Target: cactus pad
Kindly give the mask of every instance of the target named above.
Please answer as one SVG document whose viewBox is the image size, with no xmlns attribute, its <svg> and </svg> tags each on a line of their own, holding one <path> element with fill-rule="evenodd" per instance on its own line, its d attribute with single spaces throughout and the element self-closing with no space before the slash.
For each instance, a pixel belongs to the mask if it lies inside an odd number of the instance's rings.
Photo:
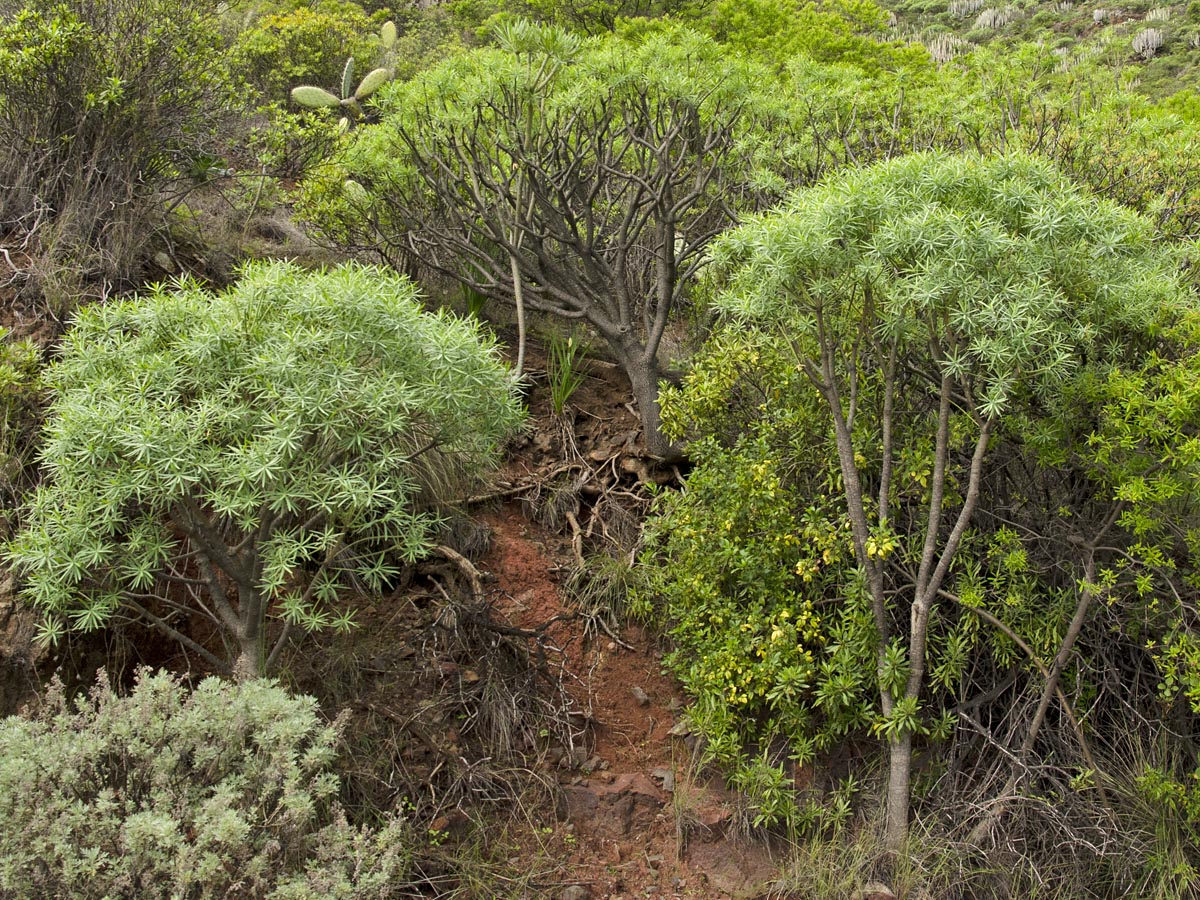
<svg viewBox="0 0 1200 900">
<path fill-rule="evenodd" d="M 393 77 L 393 71 L 388 68 L 377 68 L 367 74 L 359 85 L 354 94 L 354 99 L 362 101 L 367 98 Z"/>
<path fill-rule="evenodd" d="M 300 105 L 313 108 L 334 107 L 340 106 L 341 102 L 335 95 L 319 87 L 308 85 L 295 87 L 291 93 L 292 99 Z"/>
</svg>

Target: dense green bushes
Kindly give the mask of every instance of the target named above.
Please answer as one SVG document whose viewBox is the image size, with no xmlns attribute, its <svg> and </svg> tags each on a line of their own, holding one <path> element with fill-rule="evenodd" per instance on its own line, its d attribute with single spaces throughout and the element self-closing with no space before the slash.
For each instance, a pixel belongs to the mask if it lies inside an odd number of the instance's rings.
<svg viewBox="0 0 1200 900">
<path fill-rule="evenodd" d="M 697 24 L 733 51 L 783 64 L 797 57 L 822 62 L 850 66 L 873 72 L 923 67 L 928 65 L 928 55 L 921 45 L 883 43 L 876 38 L 882 34 L 888 14 L 871 0 L 836 0 L 819 4 L 811 2 L 800 4 L 786 0 L 718 0 Z"/>
<path fill-rule="evenodd" d="M 376 66 L 382 51 L 376 33 L 381 23 L 368 16 L 358 4 L 344 0 L 322 0 L 311 5 L 276 4 L 265 10 L 260 9 L 252 24 L 237 35 L 230 50 L 230 63 L 233 73 L 247 82 L 250 88 L 269 101 L 285 101 L 289 90 L 299 84 L 311 84 L 336 90 L 348 57 L 355 60 L 357 72 L 366 73 Z"/>
<path fill-rule="evenodd" d="M 67 2 L 3 0 L 0 4 L 0 232 L 34 253 L 30 274 L 35 286 L 65 309 L 75 303 L 82 284 L 96 278 L 123 283 L 136 275 L 150 233 L 162 223 L 157 213 L 165 192 L 210 168 L 233 102 L 222 56 L 212 51 L 220 42 L 210 4 L 197 0 L 71 0 Z"/>
<path fill-rule="evenodd" d="M 336 756 L 337 728 L 322 724 L 312 698 L 291 696 L 271 682 L 257 681 L 236 685 L 210 678 L 190 692 L 168 675 L 142 672 L 132 693 L 120 698 L 102 678 L 90 696 L 70 704 L 56 684 L 34 717 L 0 720 L 0 894 L 12 900 L 118 898 L 149 900 L 172 898 L 271 898 L 275 900 L 377 900 L 406 894 L 414 834 L 403 818 L 389 815 L 379 828 L 351 827 L 336 802 L 338 779 L 332 768 Z"/>
</svg>

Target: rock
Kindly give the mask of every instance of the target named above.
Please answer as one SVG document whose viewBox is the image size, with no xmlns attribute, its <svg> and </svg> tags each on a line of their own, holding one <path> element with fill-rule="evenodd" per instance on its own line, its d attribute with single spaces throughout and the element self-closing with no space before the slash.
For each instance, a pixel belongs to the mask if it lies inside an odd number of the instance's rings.
<svg viewBox="0 0 1200 900">
<path fill-rule="evenodd" d="M 721 840 L 727 832 L 733 817 L 733 810 L 727 806 L 719 804 L 715 805 L 704 805 L 698 808 L 695 813 L 696 821 L 701 830 L 698 839 L 705 842 L 711 842 Z"/>
<path fill-rule="evenodd" d="M 592 894 L 589 888 L 583 885 L 570 885 L 562 891 L 559 896 L 559 900 L 591 900 Z"/>
<path fill-rule="evenodd" d="M 631 690 L 632 695 L 640 707 L 647 707 L 650 703 L 650 698 L 640 686 L 634 686 Z"/>
<path fill-rule="evenodd" d="M 619 468 L 625 475 L 633 475 L 639 484 L 646 484 L 654 482 L 650 463 L 643 459 L 636 456 L 626 456 L 621 459 Z"/>
<path fill-rule="evenodd" d="M 736 842 L 729 837 L 716 842 L 700 844 L 688 847 L 687 857 L 691 871 L 703 872 L 706 876 L 709 886 L 734 898 L 751 898 L 760 897 L 778 875 L 778 866 L 766 847 L 760 844 Z"/>
<path fill-rule="evenodd" d="M 688 835 L 688 843 L 720 843 L 727 840 L 734 818 L 734 810 L 739 806 L 739 799 L 736 792 L 714 784 L 710 784 L 700 789 L 689 792 L 689 803 L 686 815 L 689 822 Z"/>
<path fill-rule="evenodd" d="M 854 895 L 854 900 L 896 900 L 896 896 L 892 890 L 884 884 L 877 882 L 873 882 L 865 885 Z"/>
<path fill-rule="evenodd" d="M 560 817 L 577 824 L 586 824 L 601 835 L 621 837 L 650 827 L 665 804 L 665 795 L 647 776 L 639 773 L 618 774 L 610 784 L 591 782 L 562 787 L 559 808 Z"/>
<path fill-rule="evenodd" d="M 575 747 L 564 751 L 558 762 L 558 768 L 565 770 L 577 770 L 585 766 L 588 760 L 588 753 L 583 747 Z"/>
<path fill-rule="evenodd" d="M 560 789 L 558 808 L 558 818 L 577 824 L 593 822 L 597 817 L 600 806 L 600 799 L 598 793 L 589 785 L 568 785 Z"/>
<path fill-rule="evenodd" d="M 460 838 L 466 834 L 470 827 L 470 819 L 462 810 L 455 808 L 435 818 L 430 824 L 430 831 L 456 838 Z"/>
<path fill-rule="evenodd" d="M 669 793 L 674 792 L 674 774 L 671 769 L 662 767 L 654 768 L 650 773 L 651 777 L 661 782 L 663 790 Z"/>
<path fill-rule="evenodd" d="M 606 768 L 607 763 L 598 755 L 594 755 L 584 763 L 582 767 L 585 772 L 592 773 L 598 772 Z"/>
</svg>

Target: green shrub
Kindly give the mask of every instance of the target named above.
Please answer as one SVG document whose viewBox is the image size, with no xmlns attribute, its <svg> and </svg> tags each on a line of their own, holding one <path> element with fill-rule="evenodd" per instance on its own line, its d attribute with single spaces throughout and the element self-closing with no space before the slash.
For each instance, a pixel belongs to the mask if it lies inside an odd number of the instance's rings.
<svg viewBox="0 0 1200 900">
<path fill-rule="evenodd" d="M 800 56 L 822 62 L 856 66 L 866 71 L 909 67 L 918 70 L 929 65 L 929 56 L 921 46 L 879 42 L 871 36 L 882 32 L 887 20 L 884 10 L 870 0 L 833 0 L 819 4 L 809 2 L 801 4 L 791 0 L 718 0 L 702 24 L 722 43 L 736 51 L 781 64 L 794 57 Z"/>
<path fill-rule="evenodd" d="M 860 598 L 831 603 L 830 598 L 855 567 L 849 533 L 820 498 L 821 483 L 834 475 L 819 447 L 795 440 L 811 430 L 818 410 L 804 400 L 803 375 L 762 336 L 739 329 L 717 333 L 696 359 L 682 390 L 669 389 L 663 394 L 665 424 L 672 435 L 701 435 L 687 447 L 694 467 L 683 492 L 662 495 L 647 530 L 645 579 L 635 592 L 634 609 L 645 614 L 653 604 L 670 624 L 674 648 L 664 660 L 694 700 L 688 714 L 694 728 L 705 737 L 705 757 L 726 766 L 732 782 L 750 795 L 760 821 L 800 820 L 805 811 L 781 785 L 782 767 L 790 760 L 806 763 L 850 733 L 862 730 L 872 719 L 873 686 L 870 668 L 874 629 L 869 608 Z"/>
<path fill-rule="evenodd" d="M 614 31 L 622 19 L 664 16 L 686 19 L 694 16 L 708 5 L 707 0 L 521 0 L 510 5 L 518 14 L 527 15 L 538 20 L 555 24 L 586 34 L 594 35 Z"/>
<path fill-rule="evenodd" d="M 65 622 L 83 630 L 101 627 L 119 614 L 137 616 L 199 653 L 217 670 L 260 675 L 286 641 L 286 627 L 268 653 L 265 631 L 268 607 L 290 624 L 309 630 L 349 626 L 337 603 L 346 588 L 380 590 L 402 563 L 421 556 L 433 536 L 440 504 L 450 502 L 495 459 L 498 444 L 523 418 L 510 375 L 476 324 L 422 312 L 413 284 L 386 270 L 355 266 L 309 274 L 286 262 L 246 266 L 237 285 L 216 297 L 191 281 L 156 287 L 142 299 L 88 308 L 79 318 L 47 379 L 52 391 L 43 455 L 47 474 L 8 553 L 25 577 L 25 597 L 47 614 L 46 635 L 53 638 Z M 202 618 L 226 640 L 225 656 L 200 645 L 167 619 L 180 614 Z"/>
<path fill-rule="evenodd" d="M 235 39 L 230 52 L 230 64 L 234 72 L 268 101 L 286 101 L 289 89 L 300 84 L 312 84 L 332 88 L 339 84 L 348 57 L 355 59 L 355 69 L 364 74 L 377 64 L 381 49 L 377 33 L 378 27 L 358 4 L 341 0 L 324 0 L 308 6 L 281 7 L 261 15 Z"/>
<path fill-rule="evenodd" d="M 71 284 L 95 277 L 117 282 L 135 275 L 164 192 L 210 165 L 226 136 L 221 129 L 230 121 L 233 98 L 220 55 L 213 52 L 219 41 L 209 3 L 199 0 L 0 0 L 0 230 L 30 240 L 50 266 L 43 279 L 67 278 L 61 290 L 70 303 Z"/>
<path fill-rule="evenodd" d="M 345 134 L 335 118 L 318 110 L 289 111 L 280 104 L 273 104 L 263 108 L 260 113 L 265 119 L 264 124 L 250 134 L 250 145 L 265 171 L 276 178 L 299 179 L 313 172 L 323 163 L 331 159 L 345 139 Z"/>
<path fill-rule="evenodd" d="M 12 717 L 0 722 L 0 894 L 13 900 L 94 898 L 144 900 L 240 898 L 380 900 L 403 893 L 415 837 L 403 819 L 389 816 L 380 828 L 350 827 L 335 800 L 340 782 L 333 768 L 338 728 L 322 724 L 314 699 L 289 695 L 273 682 L 256 681 L 235 685 L 210 677 L 191 692 L 170 676 L 142 671 L 130 696 L 120 698 L 102 678 L 88 697 L 69 704 L 57 683 L 33 719 Z"/>
</svg>

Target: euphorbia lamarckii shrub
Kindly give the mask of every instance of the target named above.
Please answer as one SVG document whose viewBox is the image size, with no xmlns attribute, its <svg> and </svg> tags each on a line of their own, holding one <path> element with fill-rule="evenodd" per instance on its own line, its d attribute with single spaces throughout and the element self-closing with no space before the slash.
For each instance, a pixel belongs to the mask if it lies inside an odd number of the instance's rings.
<svg viewBox="0 0 1200 900">
<path fill-rule="evenodd" d="M 523 419 L 512 379 L 489 338 L 470 322 L 422 311 L 413 284 L 387 271 L 354 265 L 311 274 L 284 262 L 249 265 L 233 288 L 215 296 L 193 282 L 158 287 L 136 300 L 88 309 L 79 317 L 47 379 L 53 391 L 45 434 L 45 482 L 35 494 L 7 555 L 22 575 L 25 599 L 46 613 L 45 634 L 52 638 L 66 626 L 93 630 L 120 616 L 142 619 L 199 654 L 216 670 L 251 678 L 267 670 L 294 627 L 310 630 L 349 625 L 349 614 L 338 607 L 345 590 L 376 590 L 428 548 L 439 510 L 494 461 L 499 443 Z M 189 620 L 222 637 L 225 652 L 193 640 Z M 284 622 L 268 647 L 268 613 Z"/>
<path fill-rule="evenodd" d="M 638 43 L 612 37 L 582 41 L 562 32 L 518 22 L 500 34 L 502 47 L 456 56 L 408 83 L 389 85 L 378 94 L 380 124 L 360 130 L 338 166 L 306 184 L 303 213 L 327 239 L 374 250 L 396 264 L 417 261 L 515 309 L 520 336 L 526 308 L 581 323 L 602 339 L 630 380 L 651 454 L 674 453 L 661 434 L 657 393 L 666 368 L 659 352 L 668 323 L 696 279 L 708 241 L 730 224 L 753 190 L 753 150 L 773 144 L 780 129 L 766 126 L 769 73 L 722 52 L 709 38 L 677 27 Z"/>
<path fill-rule="evenodd" d="M 1036 597 L 1044 608 L 1064 611 L 1039 629 L 1050 636 L 1028 723 L 1010 757 L 1027 758 L 1052 705 L 1070 716 L 1059 689 L 1102 580 L 1109 599 L 1127 582 L 1140 536 L 1129 514 L 1135 487 L 1115 488 L 1100 477 L 1090 423 L 1118 415 L 1086 410 L 1086 387 L 1165 352 L 1159 332 L 1191 305 L 1176 272 L 1178 253 L 1155 243 L 1153 222 L 1074 186 L 1049 163 L 1019 154 L 992 158 L 923 153 L 846 173 L 721 236 L 712 253 L 718 308 L 731 328 L 765 344 L 732 342 L 739 357 L 711 358 L 684 382 L 687 407 L 720 411 L 700 416 L 701 464 L 691 478 L 698 487 L 656 533 L 669 566 L 662 593 L 691 633 L 682 635 L 689 654 L 704 653 L 691 635 L 710 628 L 709 644 L 737 649 L 718 673 L 677 656 L 675 665 L 701 694 L 707 722 L 738 738 L 748 732 L 724 726 L 731 718 L 774 725 L 759 745 L 780 737 L 826 740 L 865 723 L 886 743 L 889 761 L 885 838 L 898 851 L 907 837 L 914 739 L 954 730 L 930 694 L 958 683 L 969 658 L 968 633 L 946 635 L 947 624 L 976 615 L 978 572 L 1013 542 L 1013 520 L 1030 523 L 1028 534 L 1056 534 L 1010 556 L 1046 561 Z M 753 399 L 746 440 L 727 437 L 737 410 Z M 755 382 L 736 373 L 762 368 L 771 357 L 784 376 Z M 695 578 L 721 551 L 731 561 L 716 578 Z M 761 525 L 780 520 L 776 504 L 792 504 L 789 529 Z M 668 393 L 667 425 L 680 424 L 679 398 Z M 865 654 L 853 672 L 854 651 L 863 635 Z M 756 502 L 767 511 L 744 519 Z M 991 627 L 1009 627 L 989 612 Z"/>
</svg>

